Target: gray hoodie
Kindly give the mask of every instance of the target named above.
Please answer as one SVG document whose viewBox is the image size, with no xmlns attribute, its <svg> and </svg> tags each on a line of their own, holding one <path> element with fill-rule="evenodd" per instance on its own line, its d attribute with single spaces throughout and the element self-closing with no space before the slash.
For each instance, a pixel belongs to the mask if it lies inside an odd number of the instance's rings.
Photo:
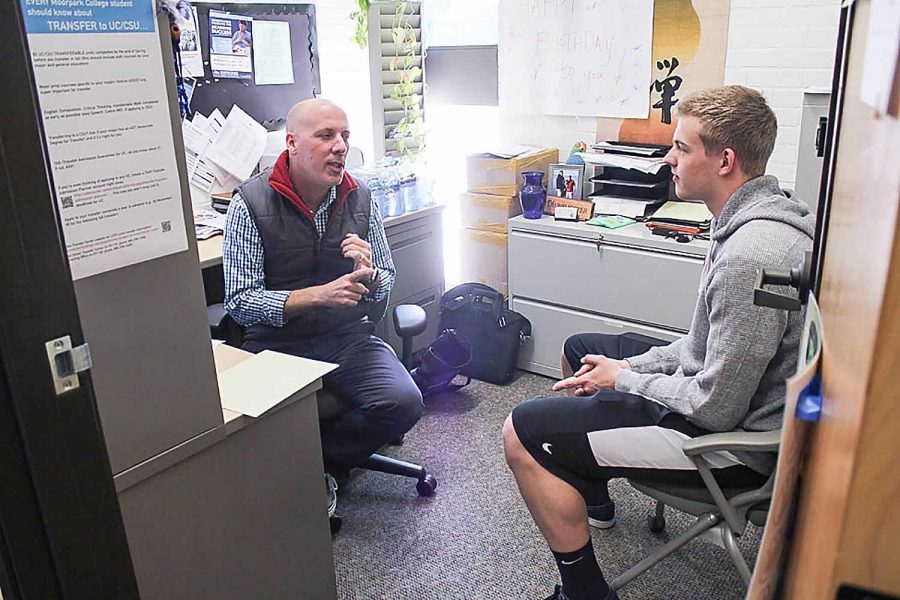
<svg viewBox="0 0 900 600">
<path fill-rule="evenodd" d="M 739 430 L 765 431 L 780 428 L 782 421 L 786 379 L 795 373 L 802 319 L 802 313 L 758 307 L 753 304 L 753 290 L 758 270 L 764 268 L 789 269 L 800 264 L 806 251 L 811 249 L 815 220 L 805 204 L 788 191 L 782 191 L 775 176 L 761 176 L 747 182 L 730 197 L 719 217 L 711 225 L 711 248 L 700 284 L 699 295 L 689 333 L 674 342 L 629 359 L 633 369 L 621 371 L 616 380 L 616 390 L 639 395 L 662 404 L 702 428 L 716 432 Z M 751 459 L 749 465 L 763 472 L 770 468 Z"/>
</svg>

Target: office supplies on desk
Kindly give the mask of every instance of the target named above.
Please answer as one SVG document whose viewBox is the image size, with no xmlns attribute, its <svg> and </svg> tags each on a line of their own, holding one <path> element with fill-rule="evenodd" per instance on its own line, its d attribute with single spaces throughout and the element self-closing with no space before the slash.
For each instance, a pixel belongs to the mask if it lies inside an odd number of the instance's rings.
<svg viewBox="0 0 900 600">
<path fill-rule="evenodd" d="M 586 224 L 590 225 L 594 225 L 606 228 L 614 229 L 630 225 L 638 222 L 633 219 L 618 215 L 598 215 L 587 221 Z"/>
<path fill-rule="evenodd" d="M 569 207 L 557 206 L 554 210 L 554 219 L 556 220 L 578 222 L 578 213 L 577 209 L 573 207 Z"/>
<path fill-rule="evenodd" d="M 225 224 L 225 214 L 211 210 L 198 210 L 194 212 L 195 237 L 199 240 L 204 240 L 216 235 L 224 234 Z"/>
<path fill-rule="evenodd" d="M 612 195 L 592 195 L 588 198 L 593 201 L 595 205 L 594 214 L 613 215 L 617 215 L 632 218 L 641 218 L 646 216 L 662 203 L 661 201 L 649 199 L 630 198 Z"/>
<path fill-rule="evenodd" d="M 556 197 L 548 195 L 544 209 L 544 214 L 554 215 L 556 207 L 572 207 L 577 210 L 579 220 L 586 221 L 592 217 L 594 213 L 594 203 L 590 200 L 582 200 Z"/>
<path fill-rule="evenodd" d="M 708 227 L 713 216 L 704 203 L 680 201 L 669 201 L 655 211 L 652 216 L 652 220 L 657 222 L 690 225 L 699 225 L 704 224 Z"/>
<path fill-rule="evenodd" d="M 708 225 L 682 225 L 670 223 L 664 223 L 649 221 L 644 224 L 653 233 L 657 235 L 663 235 L 667 232 L 685 233 L 692 234 L 698 234 L 702 232 L 708 231 Z"/>
</svg>

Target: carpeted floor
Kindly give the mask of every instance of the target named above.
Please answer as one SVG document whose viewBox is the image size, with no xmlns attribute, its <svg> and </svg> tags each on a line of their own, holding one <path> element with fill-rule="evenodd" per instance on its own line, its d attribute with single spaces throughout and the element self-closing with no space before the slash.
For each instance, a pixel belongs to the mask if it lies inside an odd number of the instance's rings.
<svg viewBox="0 0 900 600">
<path fill-rule="evenodd" d="M 340 494 L 338 512 L 343 518 L 343 528 L 333 539 L 339 599 L 346 600 L 482 600 L 543 600 L 552 590 L 558 576 L 551 555 L 520 498 L 515 483 L 504 462 L 501 440 L 501 425 L 512 407 L 523 399 L 548 394 L 552 380 L 524 372 L 509 386 L 496 386 L 476 381 L 457 393 L 427 400 L 425 416 L 406 438 L 404 446 L 387 450 L 388 454 L 425 465 L 440 481 L 434 497 L 418 498 L 412 480 L 357 470 Z M 696 540 L 625 587 L 620 593 L 622 600 L 744 599 L 744 587 L 724 550 L 710 543 Z M 667 532 L 658 537 L 648 532 L 646 517 L 653 509 L 652 501 L 621 481 L 611 483 L 611 493 L 617 504 L 617 524 L 612 530 L 592 532 L 599 564 L 610 580 L 631 566 L 675 532 L 685 529 L 692 518 L 669 510 Z M 762 532 L 753 528 L 739 541 L 747 557 L 755 556 Z"/>
</svg>

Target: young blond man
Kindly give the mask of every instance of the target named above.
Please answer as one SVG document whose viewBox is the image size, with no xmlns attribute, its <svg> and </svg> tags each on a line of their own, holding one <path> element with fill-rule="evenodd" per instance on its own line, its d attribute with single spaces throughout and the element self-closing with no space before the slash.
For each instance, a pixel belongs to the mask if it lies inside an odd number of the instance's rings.
<svg viewBox="0 0 900 600">
<path fill-rule="evenodd" d="M 579 334 L 566 341 L 561 362 L 565 378 L 553 387 L 575 395 L 532 399 L 516 407 L 503 426 L 506 458 L 529 510 L 554 555 L 562 582 L 547 600 L 616 600 L 618 595 L 608 585 L 596 561 L 588 524 L 604 529 L 614 524 L 615 508 L 606 488 L 610 478 L 631 477 L 674 482 L 700 482 L 699 473 L 680 449 L 684 440 L 709 433 L 739 430 L 771 430 L 781 426 L 786 378 L 794 372 L 802 320 L 799 314 L 753 306 L 752 297 L 757 269 L 797 266 L 812 244 L 814 221 L 805 204 L 780 187 L 775 177 L 763 175 L 778 132 L 775 115 L 758 92 L 739 85 L 695 93 L 678 104 L 678 122 L 667 158 L 679 199 L 704 201 L 714 217 L 710 231 L 711 247 L 704 268 L 690 332 L 669 344 L 635 335 Z M 760 482 L 774 467 L 773 457 L 722 454 L 714 465 L 717 477 L 730 485 Z"/>
</svg>

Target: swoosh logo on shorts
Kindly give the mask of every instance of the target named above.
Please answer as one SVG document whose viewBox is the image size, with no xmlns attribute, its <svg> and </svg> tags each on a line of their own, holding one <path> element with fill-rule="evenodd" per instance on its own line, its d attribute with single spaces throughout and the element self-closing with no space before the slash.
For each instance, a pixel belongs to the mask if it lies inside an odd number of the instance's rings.
<svg viewBox="0 0 900 600">
<path fill-rule="evenodd" d="M 547 453 L 552 455 L 552 444 L 548 443 L 544 443 L 543 445 L 542 443 L 542 449 Z"/>
</svg>

